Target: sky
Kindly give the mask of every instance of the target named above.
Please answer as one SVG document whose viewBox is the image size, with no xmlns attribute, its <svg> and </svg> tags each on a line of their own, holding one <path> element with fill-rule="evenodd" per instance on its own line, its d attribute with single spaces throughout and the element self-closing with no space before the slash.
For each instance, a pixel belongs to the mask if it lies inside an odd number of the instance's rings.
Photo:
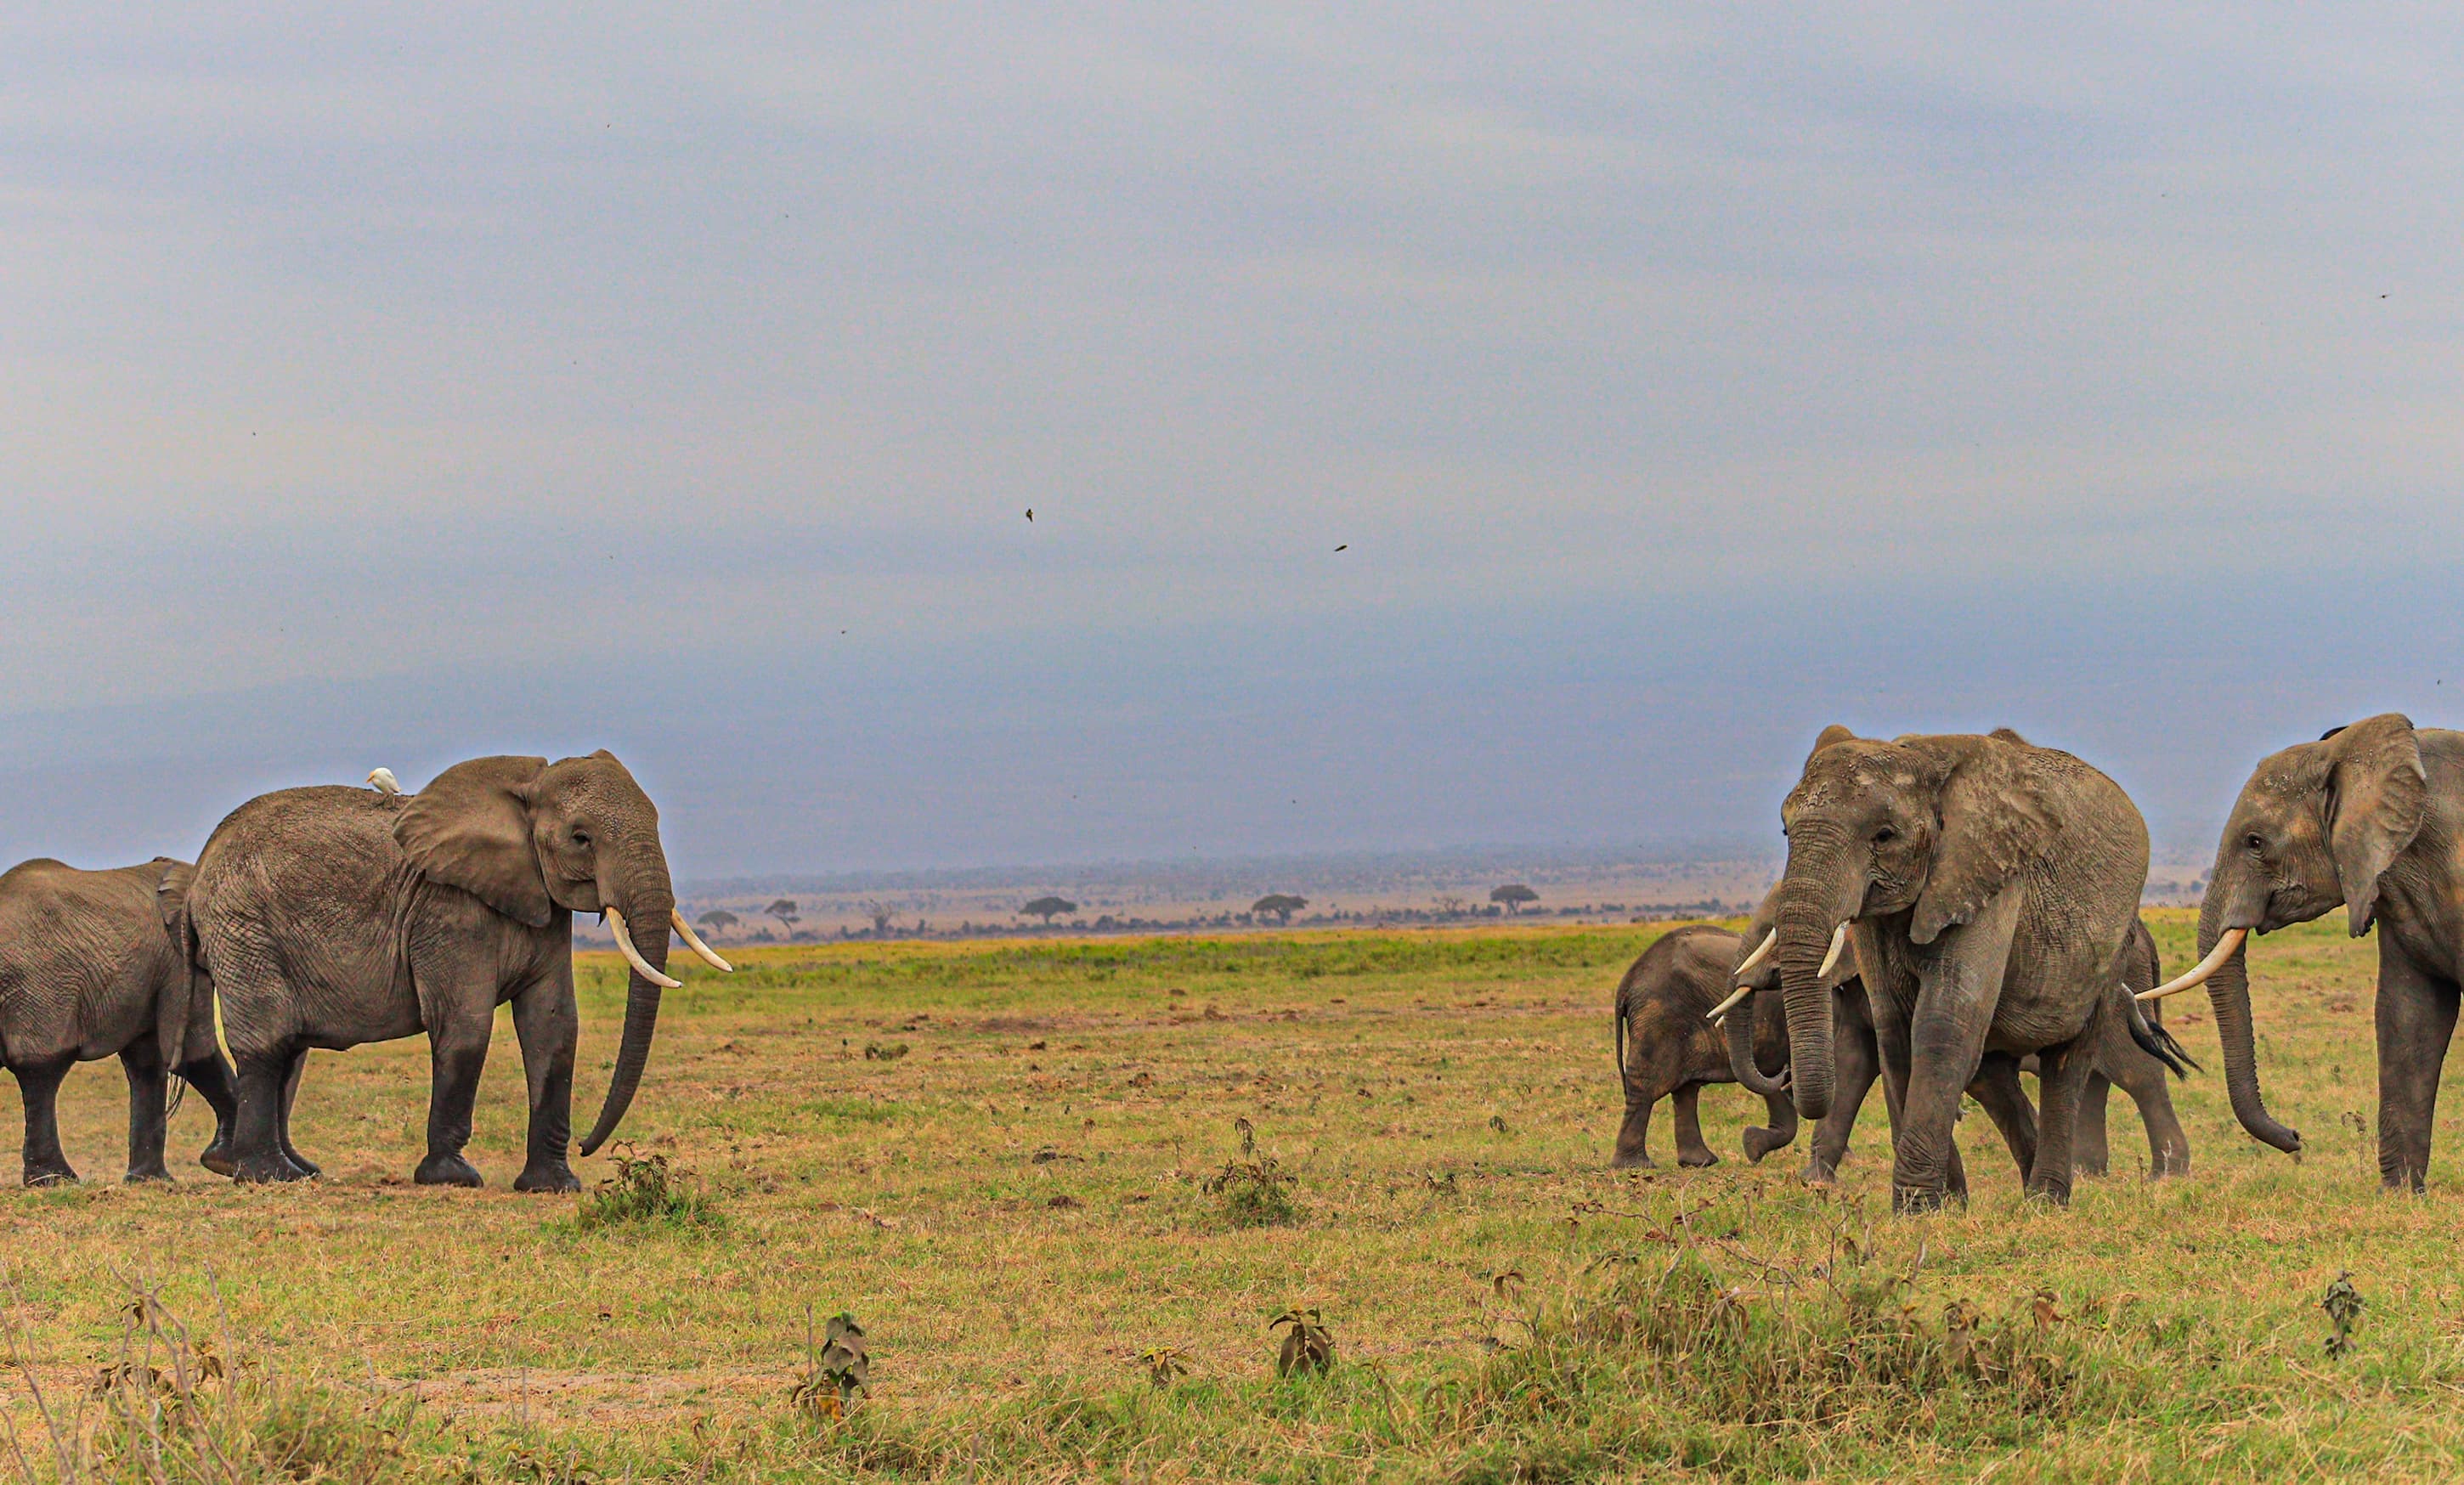
<svg viewBox="0 0 2464 1485">
<path fill-rule="evenodd" d="M 1483 845 L 1776 841 L 1777 806 L 1815 732 L 2018 729 L 2105 766 L 2141 801 L 2161 848 L 2205 850 L 2256 756 L 2372 710 L 2462 721 L 2464 531 L 2464 33 L 2441 9 L 1545 7 L 1027 5 L 638 8 L 0 7 L 0 853 L 97 863 L 195 852 L 221 815 L 256 791 L 392 768 L 411 786 L 461 756 L 615 749 L 653 793 L 679 876 Z"/>
</svg>

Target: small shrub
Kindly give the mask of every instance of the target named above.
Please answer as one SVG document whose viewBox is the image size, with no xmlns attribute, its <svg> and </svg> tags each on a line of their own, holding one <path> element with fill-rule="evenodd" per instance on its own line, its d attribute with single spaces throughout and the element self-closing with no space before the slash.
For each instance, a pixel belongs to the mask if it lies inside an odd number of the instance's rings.
<svg viewBox="0 0 2464 1485">
<path fill-rule="evenodd" d="M 1319 1310 L 1294 1307 L 1269 1321 L 1269 1330 L 1288 1326 L 1277 1357 L 1276 1371 L 1279 1378 L 1287 1378 L 1296 1374 L 1323 1376 L 1331 1369 L 1334 1357 L 1334 1343 L 1330 1330 L 1323 1325 Z"/>
<path fill-rule="evenodd" d="M 869 1363 L 865 1333 L 850 1314 L 843 1312 L 829 1319 L 820 1350 L 815 1352 L 808 1310 L 806 1337 L 807 1369 L 790 1391 L 790 1400 L 799 1410 L 817 1420 L 835 1423 L 847 1417 L 862 1395 L 869 1391 Z"/>
<path fill-rule="evenodd" d="M 664 1154 L 634 1155 L 628 1146 L 615 1150 L 616 1173 L 581 1197 L 575 1223 L 582 1232 L 612 1228 L 661 1225 L 678 1228 L 714 1229 L 724 1225 L 724 1218 L 713 1199 L 695 1188 L 689 1174 L 671 1167 Z"/>
<path fill-rule="evenodd" d="M 1288 1193 L 1297 1184 L 1297 1177 L 1281 1169 L 1273 1155 L 1262 1155 L 1251 1159 L 1227 1161 L 1221 1170 L 1205 1178 L 1200 1190 L 1221 1199 L 1224 1217 L 1236 1227 L 1282 1226 L 1296 1221 L 1301 1212 Z"/>
</svg>

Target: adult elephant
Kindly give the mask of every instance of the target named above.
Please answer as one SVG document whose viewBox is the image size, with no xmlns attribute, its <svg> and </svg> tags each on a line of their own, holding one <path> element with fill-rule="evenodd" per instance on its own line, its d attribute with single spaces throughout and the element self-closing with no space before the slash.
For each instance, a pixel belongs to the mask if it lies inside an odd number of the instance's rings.
<svg viewBox="0 0 2464 1485">
<path fill-rule="evenodd" d="M 2213 1006 L 2233 1108 L 2250 1135 L 2283 1151 L 2299 1152 L 2301 1137 L 2268 1114 L 2257 1079 L 2245 947 L 2247 938 L 2345 907 L 2353 937 L 2378 927 L 2379 969 L 2374 1015 L 2379 1066 L 2379 1155 L 2383 1187 L 2418 1191 L 2425 1188 L 2439 1076 L 2456 1020 L 2459 980 L 2464 978 L 2464 871 L 2455 860 L 2455 841 L 2464 839 L 2464 732 L 2415 728 L 2404 714 L 2386 712 L 2263 758 L 2238 795 L 2227 820 L 2202 905 L 2198 965 L 2180 978 L 2148 994 L 2151 999 L 2205 984 Z"/>
<path fill-rule="evenodd" d="M 1976 1078 L 2015 1090 L 2019 1057 L 2038 1056 L 2040 1103 L 2024 1184 L 2029 1194 L 2060 1204 L 2070 1197 L 2077 1124 L 2105 1019 L 2119 1015 L 2152 1057 L 2166 1052 L 2128 996 L 2114 994 L 2148 865 L 2148 836 L 2139 812 L 2114 781 L 2068 753 L 2033 746 L 2014 732 L 1863 739 L 1837 726 L 1824 730 L 1783 806 L 1788 863 L 1773 895 L 1770 958 L 1778 968 L 1791 1050 L 1792 1098 L 1802 1118 L 1826 1117 L 1834 1101 L 1834 1007 L 1824 978 L 1853 940 L 1867 990 L 1894 1140 L 1893 1210 L 1925 1212 L 1965 1193 L 1952 1130 L 1962 1091 Z"/>
<path fill-rule="evenodd" d="M 236 1068 L 235 1176 L 250 1182 L 296 1180 L 311 1172 L 284 1150 L 284 1088 L 306 1048 L 339 1049 L 427 1032 L 433 1060 L 427 1154 L 414 1172 L 419 1183 L 480 1186 L 480 1173 L 462 1156 L 497 1005 L 510 1001 L 528 1082 L 528 1149 L 517 1190 L 577 1190 L 568 1160 L 571 1088 L 578 1027 L 571 962 L 572 913 L 603 912 L 631 968 L 624 1030 L 605 1104 L 581 1151 L 590 1155 L 612 1134 L 635 1094 L 652 1041 L 669 949 L 671 925 L 696 953 L 725 969 L 677 915 L 654 806 L 625 767 L 605 750 L 583 758 L 486 757 L 452 765 L 415 797 L 341 787 L 308 787 L 267 794 L 243 804 L 218 826 L 201 854 L 186 904 L 201 962 L 212 978 L 218 1031 Z"/>
<path fill-rule="evenodd" d="M 130 1093 L 126 1180 L 136 1182 L 171 1180 L 165 1159 L 167 1078 L 174 1070 L 198 1090 L 217 1114 L 217 1132 L 207 1160 L 227 1144 L 233 1101 L 209 1039 L 184 1037 L 179 1011 L 187 985 L 178 950 L 158 910 L 158 891 L 167 873 L 186 866 L 161 857 L 143 865 L 83 871 L 51 859 L 30 860 L 0 874 L 0 1059 L 19 1083 L 24 1122 L 22 1179 L 29 1187 L 77 1180 L 59 1143 L 56 1090 L 75 1062 L 119 1057 Z"/>
<path fill-rule="evenodd" d="M 2108 1173 L 2107 1104 L 2110 1086 L 2119 1083 L 2136 1103 L 2149 1145 L 2149 1175 L 2158 1178 L 2189 1173 L 2189 1145 L 2172 1104 L 2165 1075 L 2188 1061 L 2168 1040 L 2165 1057 L 2152 1056 L 2129 1035 L 2127 1009 L 2117 1005 L 2105 1020 L 2074 1127 L 2074 1169 L 2097 1177 Z M 1815 1125 L 1804 1179 L 1811 1185 L 1834 1183 L 1861 1107 L 1881 1069 L 1873 1015 L 1861 976 L 1852 972 L 1854 955 L 1844 954 L 1832 978 L 1835 1081 L 1832 1108 Z M 1770 900 L 1737 941 L 1741 959 L 1729 976 L 1738 986 L 1722 1004 L 1731 1073 L 1752 1092 L 1784 1092 L 1786 1084 L 1764 1075 L 1774 1064 L 1766 1043 L 1779 1040 L 1779 1065 L 1786 1065 L 1786 1036 L 1776 965 L 1743 950 L 1745 945 L 1763 945 L 1770 935 Z M 2010 1063 L 1989 1056 L 1967 1090 L 1992 1117 L 2025 1179 L 2035 1150 L 2035 1113 L 2011 1075 L 2042 1071 L 2034 1056 Z M 2162 977 L 2159 952 L 2145 921 L 2135 921 L 2125 948 L 2117 996 L 2150 988 Z M 1746 1147 L 1755 1158 L 1781 1143 L 1776 1129 L 1748 1129 Z M 2151 1013 L 2151 1031 L 2163 1035 Z"/>
</svg>

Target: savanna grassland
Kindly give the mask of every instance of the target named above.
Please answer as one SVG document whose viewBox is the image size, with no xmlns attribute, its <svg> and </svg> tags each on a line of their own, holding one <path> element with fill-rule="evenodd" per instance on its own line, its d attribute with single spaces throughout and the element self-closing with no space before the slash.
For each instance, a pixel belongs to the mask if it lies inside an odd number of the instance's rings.
<svg viewBox="0 0 2464 1485">
<path fill-rule="evenodd" d="M 194 1100 L 174 1120 L 175 1190 L 121 1188 L 122 1086 L 112 1063 L 79 1070 L 62 1098 L 68 1146 L 88 1185 L 0 1195 L 11 1369 L 1 1372 L 27 1477 L 447 1479 L 1965 1479 L 2455 1478 L 2464 1469 L 2464 1136 L 2450 1102 L 2426 1199 L 2377 1191 L 2369 945 L 2347 941 L 2338 921 L 2261 940 L 2253 950 L 2270 1102 L 2309 1142 L 2299 1165 L 2244 1138 L 2228 1112 L 2203 996 L 2174 1000 L 2170 1024 L 2211 1071 L 2178 1086 L 2195 1173 L 2151 1187 L 2136 1113 L 2113 1098 L 2114 1178 L 2085 1182 L 2066 1212 L 2028 1206 L 1986 1120 L 1962 1124 L 1974 1204 L 1919 1222 L 1887 1216 L 1888 1129 L 1876 1098 L 1835 1191 L 1798 1185 L 1804 1142 L 1752 1168 L 1736 1151 L 1751 1099 L 1721 1086 L 1702 1100 L 1717 1168 L 1678 1170 L 1666 1108 L 1654 1121 L 1655 1171 L 1606 1169 L 1620 1103 L 1611 1066 L 1610 987 L 1656 927 L 751 950 L 730 979 L 685 968 L 627 1133 L 682 1191 L 525 1198 L 503 1188 L 520 1163 L 521 1079 L 509 1026 L 500 1030 L 471 1154 L 495 1186 L 480 1192 L 412 1188 L 429 1088 L 422 1042 L 315 1057 L 298 1107 L 298 1144 L 328 1174 L 301 1189 L 236 1189 L 192 1166 L 209 1125 Z M 844 1310 L 865 1326 L 871 1387 L 841 1420 L 816 1400 L 806 1329 Z M 609 960 L 585 955 L 583 1112 L 596 1108 L 622 999 Z M 1274 1317 L 1313 1308 L 1334 1345 L 1331 1370 L 1277 1378 Z M 2365 1304 L 2346 1351 L 2330 1355 L 2322 1293 L 2345 1270 Z M 2168 966 L 2188 962 L 2189 914 L 2155 914 Z"/>
</svg>

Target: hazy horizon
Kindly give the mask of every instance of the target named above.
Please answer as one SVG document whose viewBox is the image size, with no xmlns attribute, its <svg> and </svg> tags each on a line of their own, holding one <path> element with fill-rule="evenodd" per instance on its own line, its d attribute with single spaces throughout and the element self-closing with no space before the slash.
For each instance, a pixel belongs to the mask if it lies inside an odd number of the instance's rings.
<svg viewBox="0 0 2464 1485">
<path fill-rule="evenodd" d="M 460 756 L 615 749 L 652 791 L 680 878 L 1441 848 L 1763 839 L 1815 732 L 2017 729 L 2105 767 L 2140 799 L 2161 851 L 2202 854 L 2260 753 L 2380 709 L 2439 725 L 2460 640 L 2464 205 L 2464 39 L 2434 20 L 2093 8 L 2052 16 L 1832 17 L 1571 6 L 1501 17 L 1476 9 L 1069 11 L 1026 6 L 714 16 L 639 10 L 94 15 L 0 10 L 0 422 L 15 566 L 1 604 L 0 858 L 192 855 L 222 814 L 257 790 L 393 769 L 412 786 Z"/>
</svg>

